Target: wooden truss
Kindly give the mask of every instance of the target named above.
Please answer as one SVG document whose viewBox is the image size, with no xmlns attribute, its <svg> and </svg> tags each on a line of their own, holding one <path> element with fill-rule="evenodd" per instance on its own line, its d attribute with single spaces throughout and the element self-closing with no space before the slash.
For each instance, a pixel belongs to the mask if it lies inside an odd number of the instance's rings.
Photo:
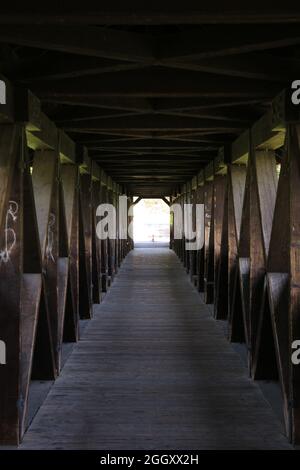
<svg viewBox="0 0 300 470">
<path fill-rule="evenodd" d="M 199 251 L 186 252 L 183 241 L 172 239 L 171 244 L 189 271 L 193 281 L 203 295 L 206 303 L 214 303 L 214 315 L 217 320 L 227 320 L 229 341 L 245 344 L 247 349 L 249 373 L 253 379 L 268 380 L 279 380 L 282 392 L 282 403 L 286 434 L 293 443 L 300 443 L 300 368 L 291 361 L 293 340 L 300 340 L 300 125 L 294 109 L 290 109 L 288 96 L 284 92 L 275 101 L 271 110 L 250 129 L 243 134 L 231 145 L 221 149 L 217 158 L 198 174 L 197 179 L 183 186 L 171 201 L 181 203 L 185 202 L 204 204 L 204 221 L 199 230 L 204 230 L 204 245 Z"/>
<path fill-rule="evenodd" d="M 7 350 L 6 365 L 0 369 L 0 444 L 19 444 L 27 426 L 28 404 L 31 380 L 55 380 L 61 371 L 62 348 L 63 342 L 76 342 L 79 338 L 79 320 L 92 318 L 92 304 L 100 302 L 121 262 L 132 246 L 125 240 L 100 241 L 96 236 L 96 208 L 102 202 L 115 202 L 124 189 L 110 181 L 110 188 L 107 187 L 107 177 L 98 165 L 92 163 L 84 148 L 76 147 L 74 142 L 42 114 L 35 98 L 29 94 L 24 98 L 28 107 L 19 122 L 0 125 L 0 303 L 1 307 L 0 322 L 1 340 L 5 342 Z M 110 248 L 105 250 L 105 242 Z"/>
</svg>

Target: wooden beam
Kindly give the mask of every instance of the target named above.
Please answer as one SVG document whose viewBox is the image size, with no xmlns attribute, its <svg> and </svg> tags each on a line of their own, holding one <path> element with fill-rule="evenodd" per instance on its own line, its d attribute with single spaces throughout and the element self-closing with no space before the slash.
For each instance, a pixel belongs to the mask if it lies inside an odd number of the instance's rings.
<svg viewBox="0 0 300 470">
<path fill-rule="evenodd" d="M 119 61 L 95 57 L 70 55 L 55 52 L 53 53 L 47 54 L 45 58 L 39 56 L 37 62 L 33 61 L 30 63 L 30 67 L 25 65 L 18 70 L 15 75 L 15 79 L 20 83 L 32 83 L 43 80 L 53 80 L 68 79 L 76 77 L 80 77 L 89 75 L 100 75 L 104 73 L 115 73 L 127 70 L 135 70 L 144 66 L 144 64 L 136 63 L 131 63 L 127 61 Z M 39 65 L 35 69 L 35 65 Z"/>
<path fill-rule="evenodd" d="M 248 5 L 241 6 L 236 0 L 228 0 L 221 10 L 219 8 L 219 3 L 215 0 L 207 4 L 199 6 L 199 2 L 195 0 L 187 0 L 184 4 L 178 5 L 169 0 L 165 0 L 163 5 L 157 0 L 153 0 L 149 6 L 136 0 L 131 0 L 126 6 L 118 0 L 112 0 L 107 4 L 99 6 L 92 2 L 89 8 L 85 5 L 75 8 L 63 8 L 37 5 L 33 0 L 28 0 L 26 9 L 22 7 L 18 9 L 7 6 L 1 16 L 1 24 L 59 25 L 64 24 L 91 25 L 151 25 L 206 24 L 220 25 L 225 24 L 237 24 L 286 23 L 300 23 L 300 13 L 297 4 L 286 7 L 281 4 L 281 8 L 275 9 L 274 4 L 267 0 L 263 3 L 254 0 Z"/>
<path fill-rule="evenodd" d="M 54 123 L 42 112 L 40 114 L 40 130 L 36 131 L 32 130 L 33 131 L 26 130 L 27 141 L 28 147 L 34 150 L 49 149 L 53 149 L 57 146 L 58 142 L 58 134 L 57 129 Z"/>
<path fill-rule="evenodd" d="M 178 142 L 162 140 L 162 141 L 149 140 L 133 141 L 127 140 L 119 142 L 107 142 L 104 140 L 100 140 L 96 137 L 93 139 L 88 138 L 86 139 L 80 139 L 80 143 L 85 145 L 92 150 L 93 149 L 102 150 L 106 152 L 111 149 L 113 151 L 132 151 L 138 153 L 145 151 L 164 151 L 171 150 L 185 151 L 185 150 L 198 152 L 199 151 L 208 151 L 213 150 L 219 147 L 218 143 L 208 145 L 206 142 L 196 144 L 192 142 Z"/>
<path fill-rule="evenodd" d="M 20 126 L 15 124 L 16 125 L 0 125 L 0 179 L 1 183 L 0 188 L 0 227 L 3 226 L 6 213 L 9 201 L 10 194 L 12 191 L 14 172 L 16 164 L 19 164 L 21 139 L 21 135 L 22 131 Z"/>
<path fill-rule="evenodd" d="M 215 171 L 214 168 L 214 163 L 212 160 L 204 169 L 205 182 L 206 181 L 212 181 L 214 178 Z"/>
<path fill-rule="evenodd" d="M 277 29 L 270 25 L 258 26 L 255 28 L 248 26 L 237 25 L 231 28 L 219 26 L 217 36 L 215 27 L 208 27 L 203 30 L 199 30 L 185 31 L 179 34 L 177 33 L 171 35 L 162 42 L 159 56 L 163 61 L 168 60 L 179 60 L 183 61 L 189 58 L 193 58 L 204 59 L 216 57 L 233 55 L 268 49 L 284 47 L 300 43 L 300 37 L 299 30 L 297 26 L 282 27 Z"/>
<path fill-rule="evenodd" d="M 169 200 L 165 198 L 167 197 L 161 197 L 161 198 L 166 204 L 166 205 L 170 207 L 171 205 L 172 204 L 168 201 Z"/>
<path fill-rule="evenodd" d="M 92 159 L 92 180 L 95 181 L 101 181 L 101 169 L 99 165 L 94 161 Z"/>
<path fill-rule="evenodd" d="M 129 111 L 124 111 L 106 110 L 101 112 L 99 109 L 95 108 L 96 109 L 86 108 L 82 107 L 78 109 L 74 109 L 73 107 L 69 107 L 63 110 L 61 109 L 51 115 L 52 119 L 59 125 L 64 125 L 65 121 L 69 124 L 74 123 L 80 125 L 81 122 L 96 120 L 98 121 L 102 120 L 106 120 L 115 119 L 139 115 L 142 113 Z"/>
<path fill-rule="evenodd" d="M 166 60 L 162 62 L 168 67 L 177 68 L 193 71 L 211 73 L 221 75 L 258 80 L 264 80 L 282 82 L 293 79 L 300 72 L 300 61 L 296 59 L 283 58 L 264 53 L 259 54 L 254 52 L 250 52 L 245 55 L 241 54 L 223 57 L 218 57 L 202 59 L 186 59 L 181 61 L 171 60 Z"/>
<path fill-rule="evenodd" d="M 76 152 L 76 161 L 79 166 L 80 175 L 81 174 L 90 174 L 92 170 L 92 161 L 88 154 L 88 152 L 87 148 L 81 145 L 77 145 Z"/>
<path fill-rule="evenodd" d="M 96 155 L 92 155 L 93 160 L 100 162 L 102 166 L 109 165 L 107 166 L 119 168 L 121 164 L 123 168 L 123 166 L 139 166 L 152 167 L 155 163 L 160 165 L 160 167 L 164 166 L 164 165 L 177 167 L 186 166 L 194 166 L 196 167 L 210 160 L 214 154 L 210 154 L 202 158 L 190 158 L 178 156 L 177 158 L 171 155 L 163 157 L 161 156 L 156 157 L 151 157 L 143 156 L 142 158 L 134 159 L 126 155 L 121 158 L 115 156 L 106 158 L 106 159 Z"/>
<path fill-rule="evenodd" d="M 197 182 L 198 186 L 203 186 L 205 182 L 205 179 L 204 170 L 202 170 L 198 173 L 197 178 Z"/>
<path fill-rule="evenodd" d="M 71 163 L 75 164 L 76 162 L 76 145 L 74 141 L 63 131 L 60 129 L 58 132 L 59 149 L 60 159 L 61 163 Z"/>
<path fill-rule="evenodd" d="M 271 149 L 275 149 L 280 147 L 284 144 L 285 136 L 285 130 L 274 130 L 273 117 L 272 109 L 270 110 L 252 126 L 251 131 L 252 142 L 254 146 L 261 148 Z"/>
<path fill-rule="evenodd" d="M 228 129 L 234 132 L 246 128 L 246 123 L 239 121 L 230 121 L 219 119 L 209 119 L 193 118 L 174 116 L 160 116 L 129 116 L 125 119 L 121 118 L 113 118 L 106 120 L 93 119 L 74 122 L 61 122 L 61 126 L 65 129 L 70 131 L 91 130 L 98 130 L 103 131 L 107 130 L 116 131 L 122 130 L 145 131 L 163 131 L 181 130 L 185 132 L 207 129 Z"/>
<path fill-rule="evenodd" d="M 239 136 L 232 144 L 231 149 L 231 163 L 246 164 L 247 162 L 250 149 L 250 134 L 249 130 L 247 130 Z"/>
<path fill-rule="evenodd" d="M 228 145 L 220 148 L 217 155 L 214 160 L 214 170 L 216 174 L 221 174 L 223 175 L 227 173 L 227 166 L 230 162 L 231 158 L 231 149 L 229 143 Z"/>
<path fill-rule="evenodd" d="M 39 99 L 29 90 L 22 88 L 15 88 L 15 114 L 16 120 L 26 123 L 26 131 L 41 131 L 42 127 L 41 104 Z"/>
<path fill-rule="evenodd" d="M 137 98 L 129 97 L 131 98 L 121 97 L 108 97 L 102 96 L 98 97 L 69 95 L 68 93 L 64 94 L 55 95 L 49 96 L 45 90 L 45 93 L 41 92 L 40 91 L 39 95 L 44 102 L 50 102 L 69 105 L 89 107 L 95 108 L 127 111 L 134 112 L 149 112 L 153 109 L 150 102 L 144 98 Z"/>
<path fill-rule="evenodd" d="M 140 196 L 133 202 L 133 205 L 137 205 L 143 198 L 144 197 Z"/>
<path fill-rule="evenodd" d="M 250 124 L 258 118 L 260 117 L 261 113 L 260 114 L 255 110 L 250 107 L 239 108 L 235 109 L 231 107 L 227 108 L 223 107 L 218 109 L 203 108 L 199 110 L 198 109 L 188 110 L 175 110 L 170 111 L 166 110 L 161 111 L 157 110 L 152 114 L 158 115 L 183 117 L 215 120 L 222 120 L 230 122 L 237 122 L 244 123 L 244 125 Z"/>
<path fill-rule="evenodd" d="M 136 98 L 147 97 L 168 97 L 172 98 L 179 97 L 186 97 L 243 98 L 268 99 L 272 98 L 283 88 L 279 84 L 261 81 L 231 77 L 222 77 L 211 74 L 194 73 L 192 80 L 190 72 L 183 70 L 176 70 L 176 80 L 174 80 L 174 71 L 169 69 L 156 67 L 150 70 L 140 70 L 133 72 L 121 72 L 117 74 L 107 74 L 95 77 L 71 79 L 67 81 L 45 81 L 37 83 L 35 90 L 38 95 L 47 98 L 57 98 L 64 96 L 82 98 L 87 97 L 91 98 L 108 97 L 132 97 Z"/>
<path fill-rule="evenodd" d="M 259 104 L 261 103 L 261 99 L 253 97 L 254 98 L 218 98 L 210 97 L 194 98 L 184 97 L 179 101 L 173 98 L 161 98 L 155 101 L 154 106 L 153 104 L 154 109 L 161 111 L 165 110 L 166 111 L 195 111 L 212 109 L 225 107 L 225 108 L 241 106 L 249 106 Z"/>
<path fill-rule="evenodd" d="M 121 60 L 132 61 L 153 61 L 152 44 L 150 38 L 145 35 L 141 35 L 124 31 L 103 28 L 87 27 L 81 29 L 79 34 L 78 27 L 64 25 L 60 26 L 52 27 L 37 25 L 33 28 L 30 26 L 22 25 L 8 26 L 2 25 L 0 33 L 0 41 L 23 46 L 58 51 L 67 53 Z"/>
</svg>

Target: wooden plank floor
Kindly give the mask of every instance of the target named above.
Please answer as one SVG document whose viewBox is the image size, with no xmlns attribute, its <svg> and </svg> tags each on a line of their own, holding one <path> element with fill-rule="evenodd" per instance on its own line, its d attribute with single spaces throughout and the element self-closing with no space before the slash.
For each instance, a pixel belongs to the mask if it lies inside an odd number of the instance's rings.
<svg viewBox="0 0 300 470">
<path fill-rule="evenodd" d="M 39 411 L 25 437 L 21 449 L 250 449 L 286 449 L 291 448 L 282 432 L 281 426 L 257 385 L 247 377 L 247 373 L 239 357 L 225 338 L 220 325 L 212 318 L 208 308 L 201 302 L 198 294 L 189 282 L 188 278 L 174 253 L 164 248 L 160 249 L 138 249 L 129 254 L 103 303 L 95 308 L 95 316 L 86 329 L 82 339 L 75 347 L 62 372 Z"/>
</svg>

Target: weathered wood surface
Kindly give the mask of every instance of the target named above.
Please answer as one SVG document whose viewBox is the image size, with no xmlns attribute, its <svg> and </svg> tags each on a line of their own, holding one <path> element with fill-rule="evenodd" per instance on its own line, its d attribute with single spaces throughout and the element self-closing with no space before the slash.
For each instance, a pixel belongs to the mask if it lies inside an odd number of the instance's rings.
<svg viewBox="0 0 300 470">
<path fill-rule="evenodd" d="M 286 449 L 290 448 L 277 419 L 263 397 L 259 387 L 249 377 L 238 356 L 224 337 L 222 328 L 213 318 L 207 306 L 202 303 L 175 254 L 167 249 L 138 249 L 128 255 L 103 303 L 95 307 L 95 314 L 57 380 L 25 436 L 21 449 L 257 449 Z"/>
</svg>

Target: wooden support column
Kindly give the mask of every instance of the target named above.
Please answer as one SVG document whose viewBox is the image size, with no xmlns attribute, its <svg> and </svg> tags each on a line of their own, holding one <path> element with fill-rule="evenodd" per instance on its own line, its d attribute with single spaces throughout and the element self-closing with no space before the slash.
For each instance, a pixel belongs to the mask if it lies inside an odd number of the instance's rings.
<svg viewBox="0 0 300 470">
<path fill-rule="evenodd" d="M 204 299 L 206 303 L 211 304 L 214 300 L 214 206 L 213 202 L 214 192 L 213 180 L 214 176 L 214 165 L 213 162 L 205 168 L 205 180 L 206 180 L 204 192 L 204 204 L 205 228 L 204 261 L 205 259 L 204 270 Z"/>
<path fill-rule="evenodd" d="M 186 199 L 186 188 L 185 184 L 182 188 L 181 194 L 180 197 L 180 203 L 182 211 L 183 228 L 181 241 L 180 246 L 180 258 L 182 262 L 184 267 L 186 267 L 185 250 L 185 241 L 186 243 L 184 229 L 185 219 L 184 210 L 184 206 Z"/>
<path fill-rule="evenodd" d="M 197 251 L 197 284 L 199 292 L 204 292 L 204 278 L 205 256 L 205 210 L 204 215 L 203 225 L 201 229 L 203 232 L 203 245 L 200 250 Z M 197 176 L 197 203 L 204 205 L 205 201 L 205 188 L 204 183 L 205 179 L 204 175 L 204 171 L 200 171 Z"/>
<path fill-rule="evenodd" d="M 101 184 L 101 171 L 99 167 L 95 162 L 92 165 L 92 287 L 93 303 L 100 303 L 101 301 L 102 290 L 101 287 L 101 240 L 97 236 L 96 232 L 97 220 L 96 214 L 97 208 L 100 204 Z"/>
<path fill-rule="evenodd" d="M 174 215 L 173 211 L 170 211 L 170 239 L 169 248 L 175 252 L 177 255 L 176 250 L 176 245 L 174 237 Z M 176 196 L 174 195 L 170 197 L 170 208 L 175 202 L 176 204 Z"/>
<path fill-rule="evenodd" d="M 282 390 L 285 421 L 287 435 L 294 444 L 300 444 L 300 366 L 292 362 L 293 342 L 300 339 L 300 318 L 299 314 L 300 308 L 300 266 L 299 262 L 300 250 L 299 246 L 300 234 L 299 214 L 300 208 L 300 168 L 299 164 L 300 158 L 300 129 L 299 124 L 289 124 L 287 130 L 287 142 L 286 151 L 282 160 L 275 205 L 267 268 L 267 285 L 273 331 L 279 378 Z"/>
<path fill-rule="evenodd" d="M 61 316 L 62 312 L 58 305 L 58 266 L 59 244 L 59 206 L 58 153 L 57 148 L 53 150 L 36 150 L 34 154 L 32 174 L 32 180 L 39 236 L 39 240 L 42 259 L 43 281 L 45 296 L 51 327 L 52 342 L 56 366 L 56 373 L 59 373 L 60 352 L 61 344 L 59 336 L 59 332 L 60 324 L 62 320 Z"/>
<path fill-rule="evenodd" d="M 249 267 L 250 245 L 249 233 L 250 229 L 249 224 L 249 191 L 245 192 L 246 184 L 247 165 L 250 146 L 249 133 L 248 131 L 232 145 L 231 154 L 231 163 L 228 167 L 228 273 L 228 335 L 230 341 L 248 344 L 246 324 L 248 316 L 249 306 Z"/>
<path fill-rule="evenodd" d="M 184 260 L 184 264 L 186 269 L 186 273 L 191 274 L 191 264 L 190 266 L 191 260 L 191 250 L 188 250 L 186 245 L 191 240 L 188 240 L 185 235 L 185 240 L 184 251 L 185 255 Z M 186 189 L 184 202 L 187 206 L 191 204 L 192 204 L 191 182 L 187 182 L 185 186 Z M 186 220 L 184 224 L 190 224 L 190 220 Z"/>
<path fill-rule="evenodd" d="M 66 245 L 62 244 L 60 239 L 60 259 L 64 253 L 64 257 L 69 259 L 62 264 L 68 263 L 68 274 L 66 290 L 59 286 L 59 296 L 61 307 L 65 310 L 63 340 L 67 342 L 77 341 L 79 338 L 79 203 L 79 177 L 78 166 L 73 164 L 65 164 L 61 166 L 60 174 L 61 184 L 61 220 L 64 219 L 61 223 L 61 235 L 65 241 L 65 230 L 67 240 Z"/>
<path fill-rule="evenodd" d="M 115 262 L 114 266 L 115 274 L 118 272 L 119 264 L 120 266 L 119 253 L 119 203 L 118 196 L 119 198 L 117 185 L 114 181 L 113 184 L 113 197 L 114 205 L 116 213 L 116 238 L 114 243 L 115 245 Z"/>
<path fill-rule="evenodd" d="M 288 171 L 289 181 L 288 193 L 289 203 L 289 246 L 290 282 L 289 288 L 290 292 L 289 305 L 289 334 L 290 344 L 292 345 L 294 341 L 299 341 L 300 337 L 300 242 L 300 222 L 299 218 L 300 208 L 300 126 L 299 125 L 289 125 L 288 130 L 288 146 L 286 159 L 283 163 L 283 178 Z M 289 391 L 289 398 L 291 439 L 294 444 L 300 444 L 300 370 L 299 365 L 290 362 Z"/>
<path fill-rule="evenodd" d="M 214 314 L 217 319 L 227 319 L 228 313 L 227 306 L 228 300 L 227 293 L 228 275 L 227 277 L 228 257 L 227 214 L 227 174 L 216 174 L 214 180 L 214 301 Z"/>
<path fill-rule="evenodd" d="M 102 292 L 106 293 L 108 289 L 108 241 L 106 238 L 105 240 L 101 240 L 101 284 Z M 103 172 L 101 172 L 101 176 L 100 201 L 101 204 L 107 203 L 107 175 Z"/>
<path fill-rule="evenodd" d="M 276 170 L 276 162 L 274 150 L 259 150 L 252 148 L 251 152 L 249 169 L 251 182 L 250 193 L 250 282 L 249 286 L 250 301 L 249 324 L 247 325 L 249 333 L 249 354 L 251 373 L 254 378 L 261 379 L 276 379 L 278 375 L 275 354 L 275 348 L 273 335 L 269 302 L 266 290 L 265 276 L 272 226 L 278 180 Z"/>
<path fill-rule="evenodd" d="M 92 317 L 92 300 L 93 296 L 92 281 L 92 197 L 92 179 L 90 173 L 82 173 L 80 176 L 80 207 L 79 212 L 80 216 L 79 231 L 79 262 L 80 270 L 79 283 L 80 287 L 79 291 L 80 307 L 80 317 L 83 318 L 88 319 Z"/>
<path fill-rule="evenodd" d="M 114 275 L 114 241 L 113 239 L 112 241 L 110 237 L 108 237 L 107 241 L 108 257 L 107 255 L 108 263 L 108 286 L 110 287 L 112 283 Z M 107 203 L 109 204 L 113 204 L 112 184 L 112 180 L 109 176 L 107 179 Z"/>
<path fill-rule="evenodd" d="M 196 216 L 197 194 L 197 177 L 198 176 L 194 177 L 190 184 L 190 202 L 192 205 L 192 230 L 196 233 Z M 190 250 L 189 255 L 189 272 L 191 281 L 195 286 L 197 283 L 197 251 L 195 248 L 194 250 Z"/>
<path fill-rule="evenodd" d="M 128 236 L 126 246 L 126 256 L 134 247 L 134 242 L 128 233 Z M 133 198 L 132 196 L 128 196 L 128 208 L 132 207 L 133 205 Z M 133 222 L 133 217 L 132 215 L 128 215 L 128 228 Z"/>
<path fill-rule="evenodd" d="M 0 340 L 5 343 L 6 351 L 6 363 L 0 366 L 1 385 L 0 390 L 0 444 L 18 444 L 21 432 L 22 411 L 24 407 L 20 377 L 21 371 L 20 356 L 22 348 L 22 315 L 20 307 L 21 301 L 22 275 L 23 210 L 22 181 L 21 169 L 22 163 L 22 132 L 21 127 L 14 125 L 0 126 L 0 153 L 1 181 L 0 214 L 1 225 L 0 246 L 0 300 L 1 304 L 0 323 Z"/>
<path fill-rule="evenodd" d="M 119 238 L 119 266 L 122 263 L 125 256 L 125 250 L 126 240 Z M 125 196 L 123 188 L 119 185 L 118 186 L 118 197 L 121 196 Z M 118 203 L 118 205 L 118 220 L 119 222 L 121 218 L 120 207 Z M 120 233 L 119 236 L 120 238 Z M 123 219 L 122 220 L 123 222 Z"/>
<path fill-rule="evenodd" d="M 29 387 L 31 378 L 50 379 L 56 378 L 57 366 L 54 354 L 54 337 L 52 327 L 56 319 L 52 318 L 47 298 L 47 272 L 42 275 L 42 260 L 40 238 L 41 230 L 38 226 L 38 215 L 36 211 L 30 167 L 31 163 L 28 157 L 24 127 L 17 125 L 5 125 L 0 131 L 1 182 L 6 190 L 1 201 L 3 214 L 0 241 L 0 300 L 1 304 L 0 325 L 0 339 L 6 343 L 6 364 L 0 366 L 1 381 L 0 396 L 0 442 L 7 444 L 18 444 L 22 438 L 26 427 Z"/>
</svg>

